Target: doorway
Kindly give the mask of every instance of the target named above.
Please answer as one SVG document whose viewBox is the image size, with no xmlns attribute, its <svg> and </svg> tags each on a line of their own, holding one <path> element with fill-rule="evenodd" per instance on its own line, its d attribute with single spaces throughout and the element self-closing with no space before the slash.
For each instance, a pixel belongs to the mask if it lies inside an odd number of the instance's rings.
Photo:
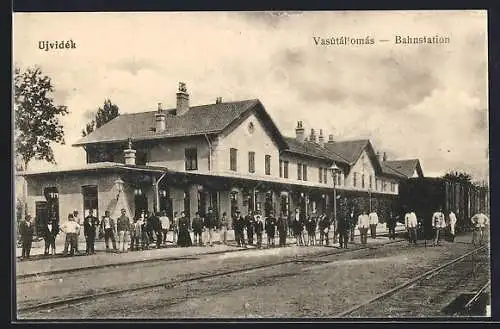
<svg viewBox="0 0 500 329">
<path fill-rule="evenodd" d="M 40 201 L 35 203 L 35 231 L 36 229 L 35 235 L 38 236 L 38 232 L 43 232 L 43 229 L 47 222 L 49 217 L 49 207 L 47 202 L 45 201 Z"/>
<path fill-rule="evenodd" d="M 147 215 L 148 209 L 148 202 L 147 197 L 142 193 L 140 194 L 136 194 L 134 198 L 135 210 L 135 216 L 138 217 L 140 216 L 142 210 L 144 210 Z"/>
</svg>

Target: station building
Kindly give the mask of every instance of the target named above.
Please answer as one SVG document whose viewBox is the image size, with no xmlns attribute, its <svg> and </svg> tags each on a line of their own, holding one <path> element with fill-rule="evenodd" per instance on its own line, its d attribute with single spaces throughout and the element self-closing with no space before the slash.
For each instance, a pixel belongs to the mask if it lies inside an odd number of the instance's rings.
<svg viewBox="0 0 500 329">
<path fill-rule="evenodd" d="M 77 210 L 85 217 L 91 208 L 100 218 L 108 209 L 115 218 L 119 216 L 121 208 L 125 208 L 130 216 L 136 216 L 141 210 L 152 211 L 165 210 L 171 216 L 182 211 L 192 218 L 198 210 L 203 217 L 209 207 L 213 208 L 220 217 L 225 211 L 230 219 L 237 208 L 244 216 L 250 210 L 260 210 L 265 216 L 272 210 L 276 215 L 293 213 L 297 207 L 305 214 L 318 213 L 332 214 L 335 205 L 334 194 L 345 196 L 359 208 L 364 207 L 367 211 L 375 208 L 383 219 L 398 195 L 398 183 L 403 179 L 423 175 L 419 160 L 387 161 L 385 154 L 382 159 L 369 140 L 336 141 L 331 134 L 327 139 L 322 130 L 311 129 L 308 135 L 301 121 L 296 122 L 295 136 L 283 136 L 259 99 L 225 102 L 220 97 L 212 104 L 191 106 L 185 84 L 179 83 L 176 108 L 164 109 L 160 102 L 156 110 L 129 114 L 122 114 L 75 143 L 73 147 L 83 147 L 86 152 L 86 163 L 77 168 L 21 173 L 27 181 L 27 200 L 28 212 L 35 216 L 39 225 L 52 215 L 64 222 L 68 213 Z"/>
</svg>

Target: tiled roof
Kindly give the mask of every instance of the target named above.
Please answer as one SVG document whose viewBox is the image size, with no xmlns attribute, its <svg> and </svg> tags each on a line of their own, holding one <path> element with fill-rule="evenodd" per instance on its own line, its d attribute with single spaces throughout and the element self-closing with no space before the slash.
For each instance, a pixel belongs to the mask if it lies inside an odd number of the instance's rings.
<svg viewBox="0 0 500 329">
<path fill-rule="evenodd" d="M 409 159 L 407 160 L 402 160 L 386 161 L 381 163 L 382 167 L 383 173 L 396 175 L 405 178 L 409 178 L 413 176 L 415 170 L 419 170 L 419 159 Z"/>
<path fill-rule="evenodd" d="M 111 162 L 100 162 L 96 163 L 85 164 L 80 166 L 68 167 L 63 167 L 55 169 L 44 170 L 38 171 L 31 171 L 19 172 L 15 174 L 18 176 L 27 176 L 52 173 L 81 172 L 102 170 L 113 169 L 117 169 L 138 171 L 157 172 L 164 172 L 168 169 L 164 167 L 155 166 L 135 165 L 128 165 L 123 163 Z"/>
<path fill-rule="evenodd" d="M 130 114 L 122 114 L 94 131 L 92 133 L 76 142 L 73 146 L 78 146 L 86 144 L 119 141 L 126 141 L 129 137 L 133 140 L 143 140 L 163 138 L 199 135 L 210 133 L 217 133 L 221 131 L 231 123 L 243 115 L 249 110 L 261 102 L 257 99 L 204 105 L 191 107 L 185 114 L 178 116 L 166 113 L 175 109 L 168 109 L 164 110 L 166 117 L 166 129 L 162 132 L 156 132 L 151 130 L 155 125 L 155 111 L 142 112 Z"/>
<path fill-rule="evenodd" d="M 290 137 L 285 137 L 285 140 L 289 148 L 286 151 L 293 153 L 310 156 L 323 159 L 330 160 L 347 164 L 349 162 L 340 155 L 334 154 L 324 147 L 322 147 L 317 143 L 310 141 L 306 140 L 302 142 L 297 141 L 296 138 Z"/>
<path fill-rule="evenodd" d="M 366 139 L 361 140 L 351 140 L 345 141 L 331 142 L 325 143 L 325 148 L 329 150 L 332 153 L 337 155 L 341 157 L 351 165 L 355 163 L 358 159 L 365 148 L 370 141 Z"/>
</svg>

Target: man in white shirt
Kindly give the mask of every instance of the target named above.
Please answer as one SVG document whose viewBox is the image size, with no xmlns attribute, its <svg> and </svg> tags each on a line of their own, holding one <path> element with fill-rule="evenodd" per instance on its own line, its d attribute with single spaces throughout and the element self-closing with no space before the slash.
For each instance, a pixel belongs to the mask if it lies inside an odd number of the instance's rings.
<svg viewBox="0 0 500 329">
<path fill-rule="evenodd" d="M 369 226 L 369 217 L 364 209 L 361 214 L 358 217 L 358 229 L 360 233 L 361 242 L 363 245 L 367 243 L 367 234 Z"/>
<path fill-rule="evenodd" d="M 483 213 L 479 213 L 474 215 L 471 219 L 474 229 L 473 237 L 473 241 L 474 245 L 476 244 L 477 236 L 478 234 L 479 236 L 479 242 L 481 246 L 483 244 L 486 227 L 489 223 L 489 218 Z"/>
<path fill-rule="evenodd" d="M 440 232 L 443 226 L 445 226 L 445 222 L 444 215 L 440 207 L 439 211 L 434 212 L 434 213 L 432 217 L 432 225 L 434 232 L 434 237 L 433 246 L 435 246 L 439 244 L 440 236 Z"/>
<path fill-rule="evenodd" d="M 72 213 L 71 212 L 68 216 L 68 221 L 67 221 L 61 226 L 61 230 L 66 234 L 66 238 L 64 250 L 64 253 L 67 254 L 68 248 L 70 246 L 69 255 L 73 256 L 76 249 L 77 239 L 77 237 L 80 231 L 80 225 L 74 221 L 74 218 Z"/>
<path fill-rule="evenodd" d="M 457 220 L 455 213 L 452 211 L 450 211 L 449 216 L 449 224 L 451 237 L 451 241 L 454 242 L 455 236 L 455 227 Z"/>
<path fill-rule="evenodd" d="M 167 211 L 163 210 L 159 218 L 161 226 L 162 238 L 162 244 L 165 245 L 166 245 L 166 241 L 168 232 L 170 228 L 170 220 L 168 216 L 167 217 L 166 212 Z"/>
<path fill-rule="evenodd" d="M 376 239 L 376 230 L 379 220 L 378 221 L 378 216 L 375 209 L 369 214 L 369 221 L 371 237 L 372 239 Z"/>
<path fill-rule="evenodd" d="M 417 231 L 416 233 L 418 222 L 417 217 L 415 213 L 416 212 L 410 211 L 405 214 L 405 226 L 407 230 L 408 234 L 409 241 L 410 245 L 412 243 L 417 244 Z"/>
</svg>

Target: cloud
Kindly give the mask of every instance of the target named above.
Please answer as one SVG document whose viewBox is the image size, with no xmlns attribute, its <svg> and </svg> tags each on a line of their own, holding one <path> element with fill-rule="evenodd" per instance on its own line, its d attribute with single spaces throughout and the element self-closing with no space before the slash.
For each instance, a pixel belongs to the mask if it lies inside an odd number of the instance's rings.
<svg viewBox="0 0 500 329">
<path fill-rule="evenodd" d="M 259 98 L 283 133 L 294 136 L 295 121 L 302 120 L 307 128 L 323 129 L 325 135 L 334 134 L 336 139 L 371 138 L 376 149 L 387 152 L 391 158 L 420 158 L 425 171 L 441 173 L 453 167 L 461 167 L 481 175 L 488 174 L 488 158 L 484 151 L 488 144 L 488 127 L 486 17 L 485 12 L 471 11 L 449 11 L 445 12 L 288 12 L 120 13 L 92 13 L 14 14 L 14 61 L 28 65 L 39 64 L 55 83 L 58 100 L 67 105 L 71 113 L 65 120 L 68 144 L 75 142 L 90 115 L 108 98 L 118 105 L 122 114 L 155 109 L 157 102 L 162 102 L 166 108 L 175 106 L 175 95 L 178 81 L 186 81 L 193 105 L 211 103 L 220 95 L 227 101 L 253 98 Z M 335 47 L 318 47 L 313 42 L 313 36 L 328 37 L 345 36 L 393 40 L 395 33 L 402 35 L 450 35 L 451 44 L 398 46 L 391 42 L 369 46 Z M 78 43 L 77 51 L 50 53 L 38 50 L 37 42 L 55 35 L 59 38 L 71 38 Z M 67 146 L 56 149 L 56 157 L 61 164 L 86 158 L 67 156 L 82 150 Z"/>
</svg>

